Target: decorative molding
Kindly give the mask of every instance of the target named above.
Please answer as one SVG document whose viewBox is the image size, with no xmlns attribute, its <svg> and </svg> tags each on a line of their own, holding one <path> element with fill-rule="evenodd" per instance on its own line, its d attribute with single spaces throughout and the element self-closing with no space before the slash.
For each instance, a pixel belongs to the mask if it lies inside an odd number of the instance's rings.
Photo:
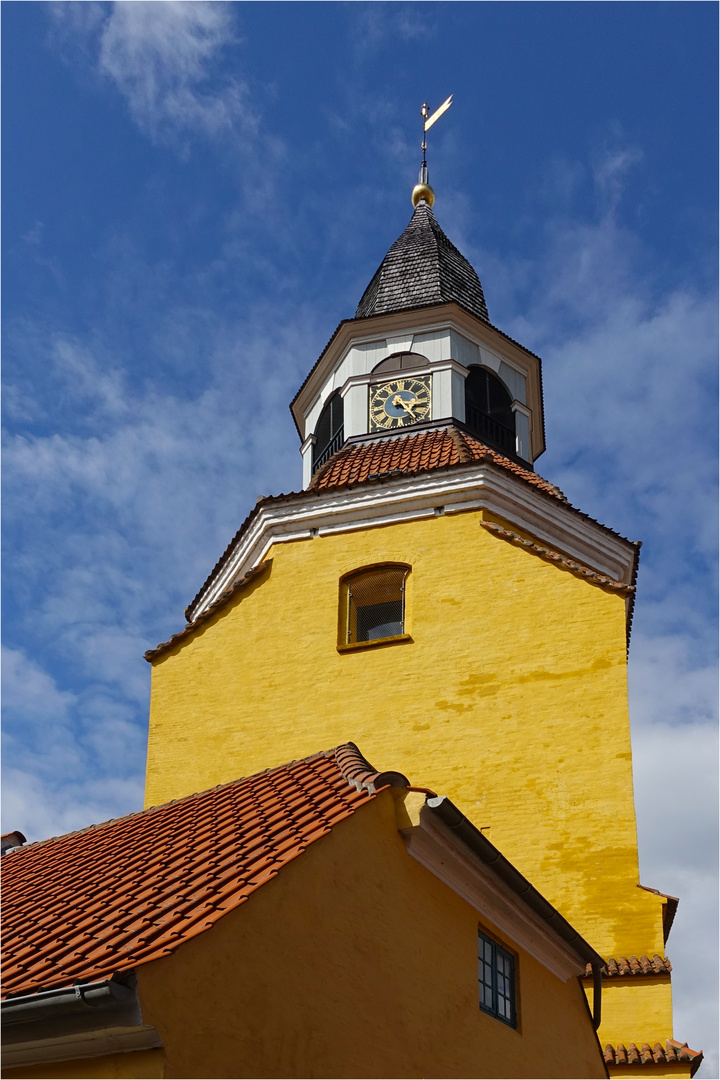
<svg viewBox="0 0 720 1080">
<path fill-rule="evenodd" d="M 637 546 L 568 505 L 488 461 L 447 468 L 422 475 L 421 482 L 413 475 L 387 476 L 352 487 L 327 491 L 313 490 L 272 498 L 259 503 L 221 563 L 188 610 L 188 619 L 194 623 L 250 568 L 260 563 L 274 544 L 432 517 L 438 505 L 444 505 L 446 514 L 484 509 L 536 538 L 542 544 L 586 566 L 591 571 L 625 585 L 632 585 Z"/>
<path fill-rule="evenodd" d="M 525 951 L 563 982 L 575 976 L 584 976 L 586 963 L 570 945 L 552 931 L 547 922 L 535 912 L 479 858 L 453 836 L 451 830 L 435 817 L 429 807 L 423 807 L 418 825 L 401 831 L 409 854 L 485 918 L 513 943 Z"/>
</svg>

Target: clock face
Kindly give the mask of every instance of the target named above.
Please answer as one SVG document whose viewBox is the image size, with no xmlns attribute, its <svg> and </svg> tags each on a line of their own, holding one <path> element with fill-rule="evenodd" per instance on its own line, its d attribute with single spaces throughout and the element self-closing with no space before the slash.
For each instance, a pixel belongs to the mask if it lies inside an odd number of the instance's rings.
<svg viewBox="0 0 720 1080">
<path fill-rule="evenodd" d="M 386 383 L 370 387 L 370 431 L 399 428 L 428 419 L 430 415 L 431 401 L 430 378 L 398 378 Z"/>
</svg>

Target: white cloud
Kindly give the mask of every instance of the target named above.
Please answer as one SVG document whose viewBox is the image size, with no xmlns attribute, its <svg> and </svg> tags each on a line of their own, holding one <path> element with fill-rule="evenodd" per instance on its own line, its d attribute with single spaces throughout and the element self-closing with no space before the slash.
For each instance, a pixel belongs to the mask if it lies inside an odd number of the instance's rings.
<svg viewBox="0 0 720 1080">
<path fill-rule="evenodd" d="M 633 732 L 633 755 L 641 876 L 642 883 L 681 899 L 666 950 L 673 964 L 674 1029 L 676 1037 L 707 1054 L 699 1076 L 718 1076 L 717 1034 L 718 876 L 717 866 L 718 740 L 716 724 L 704 718 L 716 707 L 713 669 L 694 670 L 684 642 L 648 642 L 656 660 L 635 672 L 632 682 Z M 697 716 L 675 724 L 661 719 L 680 705 L 680 716 Z M 670 692 L 669 706 L 664 697 Z M 652 722 L 652 715 L 662 718 Z"/>
<path fill-rule="evenodd" d="M 3 785 L 3 831 L 20 830 L 31 841 L 55 836 L 134 811 L 141 807 L 143 799 L 143 783 L 139 777 L 128 779 L 104 779 L 93 781 L 74 779 L 72 783 L 49 783 L 21 767 L 5 765 Z"/>
<path fill-rule="evenodd" d="M 214 76 L 221 51 L 238 43 L 234 5 L 210 0 L 165 0 L 161 3 L 140 1 L 119 0 L 110 6 L 70 3 L 53 5 L 53 12 L 62 32 L 63 50 L 81 45 L 102 77 L 109 78 L 126 101 L 134 121 L 156 141 L 165 141 L 184 132 L 199 132 L 212 137 L 238 131 L 251 136 L 257 129 L 257 119 L 250 105 L 247 85 L 240 79 L 228 76 L 221 81 Z"/>
</svg>

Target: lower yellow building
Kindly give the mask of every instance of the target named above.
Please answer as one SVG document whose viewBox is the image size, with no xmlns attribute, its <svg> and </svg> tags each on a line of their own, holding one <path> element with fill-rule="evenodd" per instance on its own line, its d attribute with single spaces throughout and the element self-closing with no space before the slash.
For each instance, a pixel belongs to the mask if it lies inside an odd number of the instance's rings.
<svg viewBox="0 0 720 1080">
<path fill-rule="evenodd" d="M 3 859 L 6 958 L 3 1009 L 4 1073 L 8 1077 L 604 1077 L 608 1074 L 580 980 L 587 964 L 598 970 L 603 960 L 448 799 L 413 789 L 399 772 L 377 773 L 352 744 L 119 820 L 8 852 Z"/>
</svg>

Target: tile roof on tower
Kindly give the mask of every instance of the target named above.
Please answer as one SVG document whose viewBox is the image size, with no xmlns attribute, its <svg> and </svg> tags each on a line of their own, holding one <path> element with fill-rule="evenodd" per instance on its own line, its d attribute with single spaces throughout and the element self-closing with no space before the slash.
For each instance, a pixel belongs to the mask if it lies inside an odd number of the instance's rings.
<svg viewBox="0 0 720 1080">
<path fill-rule="evenodd" d="M 355 319 L 455 301 L 482 321 L 490 322 L 481 284 L 477 274 L 470 264 L 443 232 L 427 203 L 420 202 L 405 230 L 390 248 L 364 293 L 356 310 Z"/>
<path fill-rule="evenodd" d="M 567 500 L 560 490 L 533 471 L 518 464 L 502 454 L 490 448 L 456 425 L 448 425 L 401 434 L 382 434 L 373 439 L 346 443 L 313 478 L 310 489 L 319 491 L 360 483 L 383 475 L 403 473 L 414 474 L 461 464 L 484 461 L 490 461 L 567 505 Z"/>
</svg>

